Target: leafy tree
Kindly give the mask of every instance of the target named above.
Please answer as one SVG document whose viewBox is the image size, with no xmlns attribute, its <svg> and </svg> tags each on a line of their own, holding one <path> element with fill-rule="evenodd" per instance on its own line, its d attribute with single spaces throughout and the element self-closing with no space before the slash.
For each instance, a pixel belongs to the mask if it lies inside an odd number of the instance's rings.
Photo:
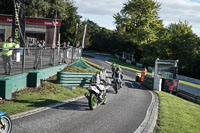
<svg viewBox="0 0 200 133">
<path fill-rule="evenodd" d="M 71 41 L 72 43 L 74 36 L 74 26 L 78 19 L 79 21 L 80 19 L 80 17 L 77 12 L 77 8 L 75 7 L 73 2 L 69 0 L 22 0 L 24 1 L 25 9 L 25 15 L 28 16 L 33 17 L 50 18 L 54 18 L 57 11 L 57 17 L 59 20 L 60 18 L 62 22 L 61 29 L 61 41 Z M 11 0 L 2 0 L 0 1 L 0 5 L 1 11 L 0 9 L 0 14 L 13 14 L 12 8 L 8 8 L 8 6 L 13 7 L 13 1 Z"/>
<path fill-rule="evenodd" d="M 199 37 L 195 34 L 194 34 L 192 30 L 192 26 L 189 26 L 188 22 L 184 21 L 186 22 L 178 21 L 180 22 L 176 24 L 170 24 L 168 28 L 170 35 L 170 41 L 168 45 L 169 51 L 170 49 L 171 54 L 169 58 L 174 60 L 179 59 L 179 69 L 181 74 L 189 76 L 193 76 L 195 69 L 199 69 L 192 66 L 197 63 L 196 62 L 196 58 L 199 54 L 198 48 L 199 48 L 198 44 L 199 40 Z"/>
<path fill-rule="evenodd" d="M 137 48 L 139 49 L 135 49 L 136 53 L 137 60 L 138 60 L 142 57 L 141 52 L 143 52 L 147 45 L 149 45 L 155 42 L 159 39 L 159 32 L 163 27 L 162 21 L 158 18 L 158 12 L 160 7 L 159 3 L 153 0 L 131 0 L 126 3 L 125 3 L 123 8 L 120 12 L 115 15 L 114 16 L 117 27 L 118 32 L 128 40 L 132 42 L 133 47 Z"/>
<path fill-rule="evenodd" d="M 157 40 L 158 39 L 157 34 L 158 34 L 158 30 L 157 29 L 162 26 L 162 21 L 158 19 L 158 12 L 160 5 L 161 4 L 159 4 L 153 0 L 131 0 L 126 3 L 125 3 L 123 8 L 120 13 L 117 13 L 114 17 L 116 21 L 114 22 L 117 24 L 117 28 L 122 34 L 126 34 L 130 39 L 132 41 L 138 45 L 147 44 L 148 44 Z"/>
<path fill-rule="evenodd" d="M 9 8 L 12 7 L 14 6 L 12 0 L 1 0 L 0 3 L 0 14 L 13 14 L 13 8 Z"/>
</svg>

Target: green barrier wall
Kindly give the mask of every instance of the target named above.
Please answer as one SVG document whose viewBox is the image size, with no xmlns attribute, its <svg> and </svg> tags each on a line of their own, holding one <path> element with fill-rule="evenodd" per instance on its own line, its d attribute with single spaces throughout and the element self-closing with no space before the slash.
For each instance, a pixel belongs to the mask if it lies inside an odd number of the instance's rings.
<svg viewBox="0 0 200 133">
<path fill-rule="evenodd" d="M 54 75 L 59 71 L 60 71 L 66 67 L 67 65 L 65 64 L 63 65 L 61 65 L 49 68 L 42 69 L 30 72 L 29 73 L 19 74 L 11 76 L 4 77 L 0 78 L 0 97 L 4 99 L 11 99 L 12 97 L 12 93 L 16 91 L 18 91 L 27 87 L 38 87 L 40 84 L 42 79 L 43 80 L 44 80 Z"/>
<path fill-rule="evenodd" d="M 83 62 L 80 58 L 80 60 L 78 60 L 71 64 L 70 66 L 74 66 L 83 68 L 89 70 L 93 70 L 95 69 L 91 68 L 84 63 L 84 60 Z"/>
<path fill-rule="evenodd" d="M 54 75 L 59 71 L 63 70 L 67 65 L 65 64 L 57 66 L 48 68 L 32 71 L 28 73 L 14 75 L 0 78 L 0 97 L 4 99 L 8 99 L 12 98 L 12 93 L 16 91 L 20 90 L 27 87 L 36 87 L 40 86 L 41 82 L 41 80 L 44 80 Z M 77 75 L 73 75 L 76 77 L 67 77 L 67 81 L 63 80 L 63 77 L 65 80 L 65 74 L 61 74 L 60 79 L 60 83 L 62 83 L 63 87 L 76 86 L 82 86 L 87 87 L 90 85 L 89 81 L 92 76 L 92 74 L 80 74 L 80 73 Z M 78 60 L 72 64 L 70 65 L 89 69 L 90 69 L 82 60 Z"/>
<path fill-rule="evenodd" d="M 90 86 L 90 81 L 93 75 L 95 75 L 95 73 L 80 73 L 64 72 L 59 72 L 58 71 L 57 76 L 58 83 L 62 85 L 62 87 L 69 88 L 69 89 L 77 86 L 88 87 Z"/>
<path fill-rule="evenodd" d="M 43 69 L 30 72 L 29 71 L 27 85 L 29 87 L 36 87 L 40 86 L 41 80 L 44 80 L 54 75 L 59 71 L 63 70 L 67 65 L 65 64 L 63 65 L 61 65 L 53 67 Z"/>
<path fill-rule="evenodd" d="M 27 84 L 27 73 L 23 73 L 25 74 L 19 74 L 12 76 L 4 77 L 0 78 L 0 97 L 2 97 L 4 99 L 10 99 L 12 97 L 12 93 L 16 91 L 20 90 L 24 88 L 26 88 Z"/>
</svg>

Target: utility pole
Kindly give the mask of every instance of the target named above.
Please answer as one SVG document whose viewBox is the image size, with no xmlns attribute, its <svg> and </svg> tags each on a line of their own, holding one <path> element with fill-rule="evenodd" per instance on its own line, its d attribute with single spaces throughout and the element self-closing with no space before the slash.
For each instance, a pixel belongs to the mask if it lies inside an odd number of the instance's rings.
<svg viewBox="0 0 200 133">
<path fill-rule="evenodd" d="M 75 26 L 74 38 L 72 50 L 71 63 L 73 62 L 74 50 L 74 48 L 76 45 L 77 38 L 79 30 L 80 22 L 81 21 L 77 21 L 76 25 Z"/>
</svg>

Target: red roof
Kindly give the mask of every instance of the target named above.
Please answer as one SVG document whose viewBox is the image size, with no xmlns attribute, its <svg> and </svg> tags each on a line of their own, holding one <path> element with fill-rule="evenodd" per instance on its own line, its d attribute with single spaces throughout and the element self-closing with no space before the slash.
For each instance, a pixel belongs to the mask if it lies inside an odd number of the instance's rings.
<svg viewBox="0 0 200 133">
<path fill-rule="evenodd" d="M 26 24 L 34 25 L 49 26 L 54 26 L 53 22 L 55 22 L 55 19 L 43 18 L 36 18 L 26 17 Z M 12 23 L 13 19 L 12 21 L 12 15 L 1 15 L 0 13 L 0 22 L 7 23 Z M 59 19 L 57 19 L 57 26 L 59 26 L 60 28 L 61 24 L 61 20 Z"/>
</svg>

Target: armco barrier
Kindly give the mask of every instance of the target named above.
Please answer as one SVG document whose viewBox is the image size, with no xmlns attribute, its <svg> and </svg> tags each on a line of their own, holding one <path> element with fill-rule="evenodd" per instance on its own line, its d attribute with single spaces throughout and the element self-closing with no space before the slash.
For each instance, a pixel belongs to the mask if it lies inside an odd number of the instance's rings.
<svg viewBox="0 0 200 133">
<path fill-rule="evenodd" d="M 178 90 L 177 94 L 178 96 L 190 101 L 194 102 L 195 103 L 200 104 L 200 97 L 196 95 L 190 93 L 182 90 Z"/>
<path fill-rule="evenodd" d="M 77 87 L 75 86 L 89 87 L 90 85 L 90 81 L 93 75 L 95 75 L 95 73 L 81 73 L 65 72 L 59 72 L 58 71 L 57 76 L 58 83 L 62 85 L 62 87 L 68 88 Z"/>
<path fill-rule="evenodd" d="M 177 75 L 177 79 L 185 81 L 194 83 L 195 84 L 199 84 L 200 86 L 200 80 L 198 79 L 188 77 L 180 75 Z"/>
<path fill-rule="evenodd" d="M 37 70 L 30 72 L 29 71 L 27 83 L 27 87 L 38 87 L 40 84 L 42 79 L 43 80 L 44 80 L 54 75 L 59 71 L 60 71 L 66 67 L 68 65 L 64 64 L 62 65 L 61 65 L 53 67 L 43 69 Z"/>
<path fill-rule="evenodd" d="M 16 91 L 20 90 L 24 88 L 26 88 L 27 84 L 27 73 L 22 73 L 24 74 L 19 74 L 11 76 L 5 77 L 0 78 L 0 97 L 4 99 L 10 99 L 12 97 L 12 93 Z"/>
</svg>

